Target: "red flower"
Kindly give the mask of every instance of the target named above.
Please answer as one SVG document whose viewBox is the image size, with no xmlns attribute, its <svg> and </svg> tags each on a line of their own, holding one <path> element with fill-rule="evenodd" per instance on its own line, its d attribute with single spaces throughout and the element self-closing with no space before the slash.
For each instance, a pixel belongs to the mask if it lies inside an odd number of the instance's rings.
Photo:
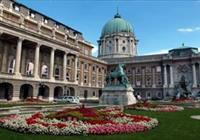
<svg viewBox="0 0 200 140">
<path fill-rule="evenodd" d="M 56 123 L 58 124 L 53 124 L 51 125 L 55 126 L 59 128 L 63 128 L 67 126 L 66 124 L 62 123 Z"/>
<path fill-rule="evenodd" d="M 109 124 L 107 123 L 113 124 L 117 124 L 110 120 L 86 120 L 88 121 L 84 121 L 84 122 L 94 125 L 99 124 L 103 125 L 101 124 Z"/>
<path fill-rule="evenodd" d="M 135 114 L 134 116 L 130 116 L 128 117 L 132 118 L 134 122 L 139 122 L 144 121 L 148 122 L 152 119 L 146 117 L 137 115 L 137 117 Z"/>
</svg>

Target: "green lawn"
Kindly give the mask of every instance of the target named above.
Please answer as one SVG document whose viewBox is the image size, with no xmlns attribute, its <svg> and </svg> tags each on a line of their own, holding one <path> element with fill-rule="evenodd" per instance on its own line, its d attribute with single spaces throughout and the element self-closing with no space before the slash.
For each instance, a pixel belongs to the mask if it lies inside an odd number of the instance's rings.
<svg viewBox="0 0 200 140">
<path fill-rule="evenodd" d="M 157 127 L 152 130 L 146 132 L 131 134 L 108 135 L 106 136 L 93 136 L 95 135 L 89 136 L 51 136 L 43 135 L 23 134 L 14 132 L 4 129 L 0 129 L 0 140 L 196 140 L 200 139 L 200 120 L 196 120 L 190 119 L 191 114 L 192 115 L 200 115 L 200 109 L 186 109 L 186 110 L 179 112 L 173 112 L 169 113 L 140 111 L 136 111 L 126 110 L 127 113 L 145 115 L 153 117 L 158 119 L 160 123 L 158 127 Z"/>
</svg>

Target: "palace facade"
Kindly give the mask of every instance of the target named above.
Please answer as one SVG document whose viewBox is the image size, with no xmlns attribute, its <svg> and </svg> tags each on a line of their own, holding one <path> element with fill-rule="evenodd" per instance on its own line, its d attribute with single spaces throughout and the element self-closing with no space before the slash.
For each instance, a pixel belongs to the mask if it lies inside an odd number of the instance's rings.
<svg viewBox="0 0 200 140">
<path fill-rule="evenodd" d="M 13 0 L 0 0 L 0 100 L 9 100 L 14 101 L 19 100 L 23 100 L 29 97 L 38 98 L 50 101 L 63 95 L 79 96 L 82 99 L 86 98 L 93 100 L 98 100 L 101 95 L 102 89 L 106 83 L 105 82 L 106 73 L 112 71 L 115 66 L 120 63 L 126 64 L 126 72 L 130 82 L 135 90 L 135 94 L 139 94 L 144 98 L 163 98 L 174 95 L 178 92 L 180 80 L 184 79 L 187 85 L 188 90 L 191 90 L 193 94 L 197 94 L 200 90 L 200 55 L 197 48 L 184 46 L 170 50 L 168 54 L 163 54 L 142 56 L 138 56 L 137 51 L 137 45 L 138 41 L 135 36 L 132 25 L 124 19 L 117 13 L 112 20 L 108 21 L 103 28 L 101 36 L 98 42 L 98 58 L 92 56 L 93 45 L 85 40 L 82 33 L 49 17 Z"/>
<path fill-rule="evenodd" d="M 22 100 L 28 98 L 28 97 L 39 98 L 50 101 L 62 95 L 81 96 L 79 98 L 98 99 L 104 84 L 104 78 L 106 70 L 106 62 L 105 62 L 91 56 L 93 46 L 83 38 L 82 33 L 29 8 L 21 4 L 11 0 L 0 0 L 0 100 Z"/>
<path fill-rule="evenodd" d="M 184 90 L 184 87 L 182 87 L 181 82 L 185 84 L 187 90 L 191 92 L 194 96 L 200 92 L 200 53 L 198 52 L 198 48 L 186 46 L 183 43 L 181 47 L 170 50 L 165 54 L 150 55 L 142 56 L 138 56 L 137 51 L 137 45 L 138 41 L 135 36 L 132 25 L 128 21 L 124 20 L 118 13 L 113 18 L 104 25 L 99 41 L 98 39 L 99 49 L 98 58 L 107 62 L 107 71 L 108 73 L 114 69 L 118 63 L 122 63 L 126 65 L 126 73 L 131 84 L 134 90 L 134 94 L 137 95 L 139 94 L 142 98 L 153 99 L 161 99 L 171 97 L 176 95 Z"/>
</svg>

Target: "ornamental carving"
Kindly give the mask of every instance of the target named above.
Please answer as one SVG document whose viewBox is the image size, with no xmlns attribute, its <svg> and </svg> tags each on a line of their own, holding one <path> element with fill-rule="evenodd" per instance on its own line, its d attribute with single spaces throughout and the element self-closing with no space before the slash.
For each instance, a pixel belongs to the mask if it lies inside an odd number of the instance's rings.
<svg viewBox="0 0 200 140">
<path fill-rule="evenodd" d="M 177 68 L 177 72 L 180 73 L 187 73 L 189 70 L 189 66 L 187 65 L 179 65 Z"/>
</svg>

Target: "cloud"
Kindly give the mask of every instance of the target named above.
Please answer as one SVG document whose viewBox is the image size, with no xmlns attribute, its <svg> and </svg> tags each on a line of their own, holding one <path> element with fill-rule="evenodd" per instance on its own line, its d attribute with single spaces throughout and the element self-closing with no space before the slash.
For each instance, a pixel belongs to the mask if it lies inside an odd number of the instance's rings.
<svg viewBox="0 0 200 140">
<path fill-rule="evenodd" d="M 179 32 L 191 32 L 200 31 L 200 27 L 195 27 L 193 28 L 180 28 L 176 30 Z"/>
<path fill-rule="evenodd" d="M 169 53 L 167 52 L 171 49 L 161 49 L 161 50 L 150 52 L 142 54 L 143 55 L 151 55 L 160 54 L 164 54 Z"/>
<path fill-rule="evenodd" d="M 98 53 L 98 46 L 97 46 L 93 44 L 94 49 L 93 47 L 92 52 L 92 56 L 93 56 L 97 57 Z"/>
</svg>

